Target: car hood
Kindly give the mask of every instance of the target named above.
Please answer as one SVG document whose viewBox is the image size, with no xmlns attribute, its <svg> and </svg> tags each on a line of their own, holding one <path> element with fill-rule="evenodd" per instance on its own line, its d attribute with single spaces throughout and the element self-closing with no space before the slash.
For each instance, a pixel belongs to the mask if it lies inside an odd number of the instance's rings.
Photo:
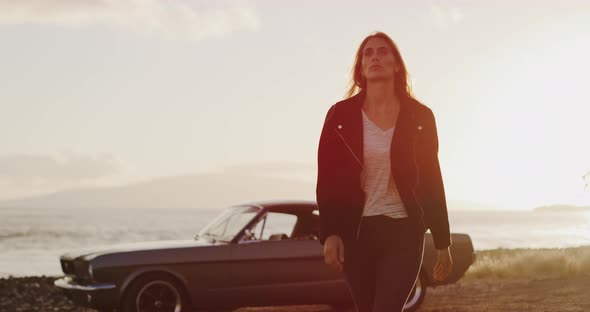
<svg viewBox="0 0 590 312">
<path fill-rule="evenodd" d="M 141 242 L 106 245 L 75 249 L 61 255 L 61 259 L 66 259 L 71 260 L 83 257 L 87 258 L 97 256 L 102 254 L 126 252 L 147 251 L 170 249 L 187 248 L 211 246 L 215 244 L 204 240 L 162 240 L 158 241 Z"/>
</svg>

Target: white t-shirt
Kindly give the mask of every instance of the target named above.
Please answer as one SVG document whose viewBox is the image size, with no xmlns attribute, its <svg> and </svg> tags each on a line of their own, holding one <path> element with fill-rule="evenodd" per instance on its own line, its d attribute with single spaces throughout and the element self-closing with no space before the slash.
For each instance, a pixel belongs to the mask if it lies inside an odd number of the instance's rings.
<svg viewBox="0 0 590 312">
<path fill-rule="evenodd" d="M 395 126 L 384 131 L 382 130 L 370 120 L 363 109 L 361 109 L 363 117 L 364 155 L 364 168 L 361 173 L 361 184 L 365 194 L 365 205 L 363 211 L 363 216 L 384 215 L 394 218 L 399 218 L 408 217 L 407 212 L 400 197 L 394 180 L 391 174 L 390 157 L 390 147 Z"/>
</svg>

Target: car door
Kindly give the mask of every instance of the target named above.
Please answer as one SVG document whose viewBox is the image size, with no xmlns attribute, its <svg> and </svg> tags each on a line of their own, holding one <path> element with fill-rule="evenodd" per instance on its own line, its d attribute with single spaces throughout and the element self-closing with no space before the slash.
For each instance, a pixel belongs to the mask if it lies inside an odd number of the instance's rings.
<svg viewBox="0 0 590 312">
<path fill-rule="evenodd" d="M 247 305 L 300 304 L 319 303 L 323 302 L 331 296 L 342 296 L 342 290 L 347 291 L 343 282 L 343 275 L 333 270 L 324 263 L 323 256 L 323 248 L 318 240 L 291 238 L 298 216 L 293 214 L 273 212 L 268 212 L 251 230 L 256 239 L 251 240 L 245 239 L 231 246 L 231 259 L 232 263 L 230 267 L 231 285 L 231 298 Z"/>
</svg>

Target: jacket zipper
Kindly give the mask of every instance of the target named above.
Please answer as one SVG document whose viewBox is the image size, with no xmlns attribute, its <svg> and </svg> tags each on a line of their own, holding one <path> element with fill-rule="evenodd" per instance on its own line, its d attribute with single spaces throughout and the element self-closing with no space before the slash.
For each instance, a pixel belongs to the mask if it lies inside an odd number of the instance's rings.
<svg viewBox="0 0 590 312">
<path fill-rule="evenodd" d="M 342 140 L 343 142 L 349 150 L 355 159 L 361 167 L 362 168 L 364 169 L 364 167 L 362 163 L 358 158 L 354 152 L 352 150 L 342 135 L 335 129 L 334 130 L 339 136 Z"/>
<path fill-rule="evenodd" d="M 362 225 L 364 209 L 364 204 L 361 210 L 361 213 L 359 217 L 360 220 L 358 226 L 357 225 L 356 238 L 355 238 L 358 242 L 360 231 L 361 225 Z"/>
<path fill-rule="evenodd" d="M 333 130 L 338 134 L 341 139 L 353 156 L 363 170 L 364 170 L 364 166 L 362 163 L 354 153 L 342 135 L 335 129 Z M 364 204 L 361 210 L 361 213 L 359 217 L 360 220 L 358 226 L 357 224 L 356 236 L 356 240 L 358 240 L 360 232 L 361 225 L 363 220 L 362 218 L 364 211 Z"/>
<path fill-rule="evenodd" d="M 415 167 L 416 173 L 416 182 L 412 189 L 412 194 L 413 192 L 414 199 L 424 215 L 424 211 L 422 206 L 418 200 L 417 198 L 416 191 L 416 187 L 418 184 L 420 179 L 420 175 L 419 168 L 416 158 L 416 144 L 417 138 L 415 137 L 413 141 L 413 159 Z"/>
</svg>

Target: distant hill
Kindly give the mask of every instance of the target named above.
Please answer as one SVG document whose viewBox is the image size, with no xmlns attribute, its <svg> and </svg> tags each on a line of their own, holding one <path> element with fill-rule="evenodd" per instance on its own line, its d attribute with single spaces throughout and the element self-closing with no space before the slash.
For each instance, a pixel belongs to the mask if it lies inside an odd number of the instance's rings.
<svg viewBox="0 0 590 312">
<path fill-rule="evenodd" d="M 115 209 L 156 208 L 174 208 L 205 209 L 226 207 L 230 205 L 259 200 L 315 200 L 315 181 L 307 181 L 269 176 L 257 175 L 250 171 L 240 170 L 193 175 L 164 177 L 142 182 L 120 186 L 106 187 L 81 188 L 9 200 L 0 200 L 0 208 L 12 207 L 43 208 Z M 469 210 L 478 211 L 499 209 L 492 205 L 462 200 L 448 200 L 448 210 Z"/>
<path fill-rule="evenodd" d="M 544 206 L 535 208 L 534 211 L 541 212 L 583 212 L 587 211 L 590 212 L 590 206 L 584 206 L 562 205 L 550 205 L 548 206 Z"/>
<path fill-rule="evenodd" d="M 211 174 L 165 177 L 138 183 L 114 187 L 101 187 L 81 189 L 76 189 L 17 199 L 0 201 L 0 207 L 59 208 L 71 208 L 90 209 L 115 208 L 218 208 L 250 201 L 276 199 L 292 199 L 315 200 L 315 184 L 302 181 L 292 180 L 266 176 L 258 176 L 246 174 L 211 173 Z"/>
</svg>

